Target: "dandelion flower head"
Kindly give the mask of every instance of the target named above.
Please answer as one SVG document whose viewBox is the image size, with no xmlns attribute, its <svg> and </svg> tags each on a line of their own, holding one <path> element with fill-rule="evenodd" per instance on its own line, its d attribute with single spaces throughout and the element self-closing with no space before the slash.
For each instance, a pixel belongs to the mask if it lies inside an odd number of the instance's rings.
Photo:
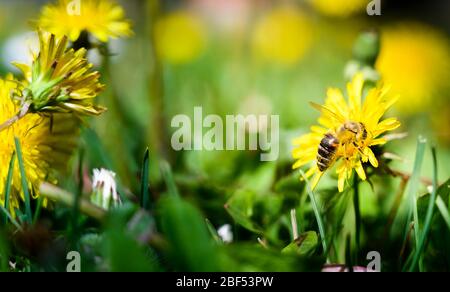
<svg viewBox="0 0 450 292">
<path fill-rule="evenodd" d="M 386 83 L 392 84 L 392 94 L 399 94 L 400 96 L 397 108 L 400 112 L 407 114 L 412 114 L 421 112 L 434 101 L 448 86 L 448 81 L 447 76 L 450 69 L 450 45 L 447 38 L 438 31 L 430 27 L 416 23 L 406 23 L 382 29 L 381 40 L 381 51 L 375 67 L 380 71 Z"/>
<path fill-rule="evenodd" d="M 261 19 L 256 25 L 252 38 L 252 44 L 255 55 L 265 60 L 272 61 L 286 65 L 291 65 L 295 64 L 305 56 L 313 41 L 313 26 L 308 18 L 298 10 L 290 7 L 281 7 L 270 12 Z"/>
<path fill-rule="evenodd" d="M 71 154 L 77 145 L 78 127 L 76 120 L 64 114 L 55 114 L 52 118 L 41 115 L 30 113 L 6 129 L 0 132 L 0 163 L 3 167 L 0 170 L 0 202 L 4 207 L 5 201 L 5 191 L 10 162 L 14 153 L 16 152 L 15 143 L 15 137 L 17 137 L 21 145 L 24 167 L 30 193 L 36 199 L 39 195 L 39 186 L 42 181 L 48 181 L 56 184 L 56 171 L 65 169 Z M 11 99 L 11 94 L 18 90 L 18 83 L 13 79 L 12 75 L 8 75 L 5 79 L 0 79 L 0 120 L 5 120 L 16 114 L 19 109 L 18 105 Z M 19 165 L 16 157 L 14 166 L 12 169 L 12 180 L 11 193 L 9 201 L 9 210 L 11 214 L 15 214 L 14 210 L 20 206 L 20 202 L 24 200 L 21 182 L 21 178 Z"/>
<path fill-rule="evenodd" d="M 79 38 L 80 34 L 84 31 L 88 32 L 102 42 L 107 42 L 109 38 L 127 37 L 132 35 L 131 25 L 130 21 L 125 18 L 125 13 L 123 8 L 113 0 L 83 0 L 79 1 L 65 0 L 59 0 L 55 3 L 49 4 L 43 8 L 41 15 L 38 21 L 38 26 L 43 29 L 52 33 L 59 37 L 66 35 L 71 41 L 75 41 Z"/>
<path fill-rule="evenodd" d="M 24 95 L 25 101 L 30 103 L 30 108 L 32 112 L 73 112 L 82 115 L 97 115 L 102 113 L 105 109 L 94 104 L 94 98 L 103 90 L 104 86 L 99 82 L 100 76 L 99 72 L 91 70 L 93 65 L 89 63 L 86 58 L 86 50 L 82 48 L 76 51 L 67 47 L 68 40 L 65 36 L 58 40 L 55 35 L 46 33 L 39 31 L 40 51 L 33 56 L 33 60 L 32 65 L 16 63 L 15 64 L 23 73 L 28 83 L 24 91 Z"/>
<path fill-rule="evenodd" d="M 201 55 L 205 47 L 207 35 L 205 25 L 201 19 L 196 15 L 188 11 L 180 10 L 179 11 L 171 12 L 161 17 L 157 22 L 155 26 L 155 43 L 157 54 L 165 61 L 174 64 L 181 64 L 191 62 Z"/>
</svg>

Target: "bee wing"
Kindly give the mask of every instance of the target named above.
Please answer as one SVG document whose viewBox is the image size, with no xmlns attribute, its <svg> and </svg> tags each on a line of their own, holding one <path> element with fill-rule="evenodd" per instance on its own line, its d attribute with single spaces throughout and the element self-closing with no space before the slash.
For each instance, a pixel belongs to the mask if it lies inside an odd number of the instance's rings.
<svg viewBox="0 0 450 292">
<path fill-rule="evenodd" d="M 318 104 L 313 102 L 309 102 L 311 106 L 321 112 L 325 112 L 330 115 L 340 123 L 343 123 L 347 120 L 342 115 L 333 111 L 329 108 L 327 106 L 321 105 Z"/>
</svg>

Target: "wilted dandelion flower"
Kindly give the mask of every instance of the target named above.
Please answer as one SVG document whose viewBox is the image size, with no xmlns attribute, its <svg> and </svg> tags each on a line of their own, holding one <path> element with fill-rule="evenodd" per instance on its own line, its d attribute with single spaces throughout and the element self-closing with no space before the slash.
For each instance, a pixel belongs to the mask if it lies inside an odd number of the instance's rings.
<svg viewBox="0 0 450 292">
<path fill-rule="evenodd" d="M 80 34 L 84 31 L 88 32 L 102 42 L 107 42 L 110 37 L 113 38 L 124 37 L 132 35 L 131 24 L 125 17 L 124 9 L 113 0 L 84 0 L 80 1 L 64 0 L 58 0 L 56 3 L 50 4 L 44 7 L 38 22 L 39 27 L 54 34 L 60 38 L 65 35 L 69 37 L 71 41 L 75 41 L 79 38 Z"/>
<path fill-rule="evenodd" d="M 400 122 L 395 118 L 381 119 L 386 112 L 397 100 L 387 95 L 388 88 L 381 85 L 369 90 L 364 100 L 362 96 L 364 81 L 362 73 L 358 73 L 347 86 L 348 100 L 347 102 L 339 89 L 330 88 L 327 93 L 327 97 L 324 106 L 315 105 L 321 110 L 321 116 L 318 121 L 319 125 L 311 127 L 311 133 L 306 134 L 294 140 L 296 147 L 293 151 L 293 157 L 297 160 L 293 166 L 294 169 L 307 165 L 312 164 L 306 174 L 308 178 L 315 175 L 312 181 L 313 188 L 316 186 L 322 174 L 334 164 L 338 163 L 336 171 L 338 175 L 338 188 L 341 193 L 344 189 L 345 181 L 351 177 L 354 169 L 362 180 L 367 180 L 363 164 L 369 162 L 374 168 L 378 167 L 378 160 L 372 150 L 372 146 L 385 144 L 387 140 L 380 136 L 384 133 L 400 127 Z"/>
<path fill-rule="evenodd" d="M 158 56 L 169 63 L 178 64 L 186 63 L 194 60 L 203 52 L 206 42 L 206 31 L 205 26 L 199 17 L 194 14 L 187 11 L 177 11 L 168 14 L 160 18 L 155 25 L 155 45 Z"/>
<path fill-rule="evenodd" d="M 450 70 L 450 46 L 445 36 L 432 28 L 416 23 L 403 23 L 405 24 L 387 28 L 382 30 L 381 39 L 381 51 L 376 66 L 386 82 L 392 85 L 392 93 L 401 95 L 398 104 L 398 109 L 404 113 L 411 114 L 419 112 L 423 112 L 424 108 L 430 105 L 439 94 L 448 87 L 448 73 Z"/>
<path fill-rule="evenodd" d="M 258 22 L 253 33 L 252 42 L 253 50 L 256 55 L 265 59 L 283 64 L 291 65 L 296 63 L 302 59 L 312 44 L 313 32 L 313 27 L 307 17 L 295 9 L 288 7 L 283 7 L 272 11 Z"/>
<path fill-rule="evenodd" d="M 77 143 L 78 131 L 78 126 L 75 120 L 69 117 L 65 114 L 55 114 L 52 119 L 36 114 L 28 114 L 20 120 L 0 133 L 0 166 L 0 202 L 4 207 L 5 199 L 5 188 L 8 172 L 8 166 L 15 151 L 15 136 L 19 139 L 23 156 L 24 165 L 26 176 L 31 194 L 35 198 L 39 196 L 39 185 L 44 180 L 49 182 L 56 183 L 55 175 L 55 171 L 59 169 L 65 169 L 68 160 Z M 19 110 L 18 105 L 13 102 L 10 97 L 11 92 L 17 91 L 18 83 L 10 75 L 5 79 L 0 79 L 0 120 L 4 120 L 12 116 Z M 20 206 L 20 201 L 24 199 L 18 160 L 15 158 L 15 164 L 12 173 L 12 190 L 9 203 L 9 211 L 14 214 L 14 210 Z"/>
<path fill-rule="evenodd" d="M 366 7 L 370 1 L 366 0 L 309 0 L 312 6 L 319 12 L 327 16 L 336 17 L 346 17 L 365 11 Z"/>
<path fill-rule="evenodd" d="M 65 36 L 60 39 L 56 39 L 55 35 L 39 32 L 40 48 L 39 53 L 34 55 L 32 65 L 22 64 L 15 64 L 23 73 L 27 81 L 21 97 L 23 106 L 28 104 L 30 112 L 71 112 L 82 115 L 97 115 L 102 113 L 105 109 L 94 104 L 94 98 L 102 91 L 104 86 L 99 81 L 100 73 L 92 70 L 92 64 L 89 64 L 85 56 L 87 51 L 83 48 L 76 51 L 73 49 L 67 49 L 67 44 L 68 40 Z"/>
<path fill-rule="evenodd" d="M 101 168 L 103 169 L 93 169 L 93 181 L 92 185 L 93 189 L 93 194 L 91 197 L 91 201 L 104 209 L 108 209 L 112 206 L 117 206 L 121 203 L 120 198 L 117 192 L 117 188 L 115 178 L 116 174 L 114 172 Z"/>
</svg>

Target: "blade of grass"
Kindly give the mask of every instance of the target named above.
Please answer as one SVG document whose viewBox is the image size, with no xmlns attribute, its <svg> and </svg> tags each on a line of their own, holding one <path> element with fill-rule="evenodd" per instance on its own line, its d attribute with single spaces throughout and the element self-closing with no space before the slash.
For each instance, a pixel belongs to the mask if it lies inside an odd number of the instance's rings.
<svg viewBox="0 0 450 292">
<path fill-rule="evenodd" d="M 32 222 L 32 215 L 30 197 L 25 171 L 23 158 L 19 139 L 15 136 L 15 143 L 16 151 L 18 159 L 21 176 L 22 192 L 23 190 L 25 202 L 25 206 L 26 222 L 29 224 L 33 223 Z"/>
<path fill-rule="evenodd" d="M 215 228 L 212 224 L 208 219 L 205 219 L 206 224 L 207 228 L 215 242 L 219 244 L 222 244 L 223 242 L 217 232 Z"/>
<path fill-rule="evenodd" d="M 9 166 L 8 171 L 6 183 L 4 192 L 5 196 L 5 201 L 4 206 L 5 210 L 9 210 L 9 204 L 11 188 L 12 184 L 12 180 L 13 170 L 15 162 L 15 158 L 16 156 L 14 152 L 11 157 Z M 4 219 L 4 223 L 7 224 L 8 218 L 5 214 Z"/>
<path fill-rule="evenodd" d="M 161 162 L 161 172 L 168 189 L 168 193 L 173 196 L 178 197 L 179 197 L 179 195 L 177 187 L 174 181 L 173 174 L 171 170 L 170 166 L 166 161 L 162 161 L 164 162 Z"/>
<path fill-rule="evenodd" d="M 43 197 L 41 196 L 40 196 L 37 201 L 37 205 L 35 209 L 33 221 L 34 225 L 35 224 L 39 218 L 39 217 L 41 213 L 42 205 L 43 201 Z"/>
<path fill-rule="evenodd" d="M 69 240 L 73 247 L 75 247 L 79 237 L 79 217 L 80 201 L 82 196 L 83 188 L 83 166 L 84 152 L 82 148 L 79 153 L 78 162 L 78 183 L 75 195 L 74 196 L 74 203 L 72 207 L 71 222 L 69 232 Z"/>
<path fill-rule="evenodd" d="M 141 172 L 141 205 L 145 210 L 149 210 L 150 209 L 150 205 L 149 190 L 148 191 L 149 183 L 149 150 L 147 147 L 144 157 Z"/>
<path fill-rule="evenodd" d="M 353 262 L 351 254 L 351 239 L 349 234 L 346 238 L 345 258 L 345 264 L 348 269 L 349 272 L 354 272 L 353 267 Z"/>
<path fill-rule="evenodd" d="M 411 272 L 414 270 L 419 260 L 424 248 L 425 242 L 429 232 L 436 200 L 438 180 L 437 167 L 437 158 L 436 151 L 435 147 L 432 148 L 433 174 L 433 188 L 428 206 L 426 215 L 424 223 L 424 227 L 420 235 L 419 243 L 416 248 L 413 260 L 409 270 Z"/>
<path fill-rule="evenodd" d="M 0 205 L 0 210 L 11 222 L 18 230 L 22 230 L 22 228 L 20 224 L 16 221 L 4 207 Z"/>
<path fill-rule="evenodd" d="M 441 214 L 449 229 L 450 231 L 450 215 L 446 205 L 444 201 L 441 196 L 438 195 L 436 201 L 436 205 Z"/>
<path fill-rule="evenodd" d="M 414 233 L 415 237 L 416 249 L 417 249 L 419 245 L 420 231 L 419 220 L 418 216 L 417 203 L 417 196 L 420 180 L 421 170 L 423 162 L 425 152 L 425 148 L 427 141 L 422 137 L 418 138 L 416 154 L 414 165 L 413 172 L 410 179 L 408 188 L 407 197 L 410 202 L 410 215 L 412 212 L 412 216 L 414 221 Z M 408 219 L 407 225 L 409 225 L 409 221 Z"/>
<path fill-rule="evenodd" d="M 322 245 L 324 252 L 325 256 L 328 252 L 328 249 L 326 240 L 324 224 L 323 223 L 319 209 L 317 203 L 315 199 L 315 196 L 311 188 L 310 184 L 302 170 L 300 170 L 300 173 L 306 183 L 306 189 L 312 204 L 313 209 L 316 221 L 318 225 L 319 231 L 321 238 Z"/>
<path fill-rule="evenodd" d="M 355 260 L 357 264 L 358 260 L 360 248 L 360 240 L 361 220 L 361 216 L 359 198 L 359 183 L 358 176 L 354 174 L 353 188 L 354 192 L 353 201 L 355 216 L 355 233 L 356 251 L 356 255 Z"/>
</svg>

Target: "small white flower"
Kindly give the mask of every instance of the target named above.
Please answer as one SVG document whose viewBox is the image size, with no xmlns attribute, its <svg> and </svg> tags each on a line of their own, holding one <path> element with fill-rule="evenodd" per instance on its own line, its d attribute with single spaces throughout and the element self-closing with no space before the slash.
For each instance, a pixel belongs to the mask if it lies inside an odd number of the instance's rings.
<svg viewBox="0 0 450 292">
<path fill-rule="evenodd" d="M 116 174 L 114 172 L 101 168 L 103 169 L 93 169 L 93 181 L 92 186 L 94 190 L 91 199 L 92 202 L 105 209 L 109 209 L 111 205 L 117 206 L 121 203 L 120 198 L 117 192 L 117 188 L 115 178 Z"/>
<path fill-rule="evenodd" d="M 233 240 L 233 236 L 232 229 L 230 224 L 226 224 L 222 226 L 217 231 L 219 236 L 225 244 L 226 243 L 231 243 Z"/>
</svg>

